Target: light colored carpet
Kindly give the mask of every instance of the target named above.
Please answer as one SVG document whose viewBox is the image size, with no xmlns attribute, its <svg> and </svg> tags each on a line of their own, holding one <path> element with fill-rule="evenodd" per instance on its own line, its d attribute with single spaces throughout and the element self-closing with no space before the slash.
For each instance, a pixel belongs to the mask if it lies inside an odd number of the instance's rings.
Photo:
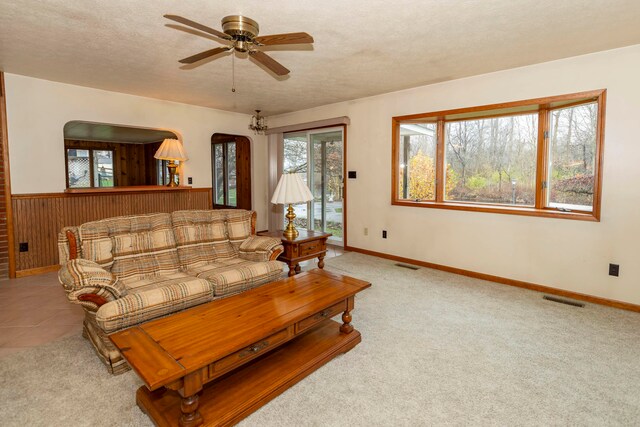
<svg viewBox="0 0 640 427">
<path fill-rule="evenodd" d="M 373 287 L 358 295 L 352 323 L 362 332 L 363 342 L 344 356 L 338 357 L 243 421 L 241 426 L 525 425 L 640 425 L 640 315 L 589 304 L 582 309 L 543 300 L 538 293 L 422 268 L 418 272 L 396 267 L 390 261 L 353 253 L 328 260 L 326 269 L 372 281 Z M 114 378 L 107 373 L 82 337 L 72 337 L 0 359 L 0 423 L 4 426 L 90 425 L 95 426 L 147 426 L 152 424 L 134 404 L 134 392 L 141 383 L 132 372 Z"/>
</svg>

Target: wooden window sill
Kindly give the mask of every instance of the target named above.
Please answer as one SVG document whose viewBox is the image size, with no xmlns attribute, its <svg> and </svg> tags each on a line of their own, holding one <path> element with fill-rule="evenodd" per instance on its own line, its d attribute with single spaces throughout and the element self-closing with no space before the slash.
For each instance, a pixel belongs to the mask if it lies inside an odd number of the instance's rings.
<svg viewBox="0 0 640 427">
<path fill-rule="evenodd" d="M 154 185 L 147 186 L 130 186 L 116 187 L 94 188 L 67 188 L 64 192 L 68 194 L 104 194 L 121 193 L 144 192 L 182 191 L 191 190 L 192 186 L 183 186 L 173 187 Z"/>
<path fill-rule="evenodd" d="M 469 203 L 447 202 L 423 201 L 399 200 L 393 200 L 391 205 L 414 207 L 443 209 L 480 212 L 517 215 L 526 216 L 531 216 L 577 220 L 598 222 L 601 220 L 592 212 L 572 211 L 566 212 L 553 209 L 537 209 L 533 207 L 523 207 L 500 205 L 495 206 Z"/>
</svg>

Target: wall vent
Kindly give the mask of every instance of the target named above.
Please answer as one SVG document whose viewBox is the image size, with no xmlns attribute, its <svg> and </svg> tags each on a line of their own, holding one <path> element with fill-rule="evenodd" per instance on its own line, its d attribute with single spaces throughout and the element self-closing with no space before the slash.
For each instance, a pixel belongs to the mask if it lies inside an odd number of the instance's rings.
<svg viewBox="0 0 640 427">
<path fill-rule="evenodd" d="M 400 263 L 396 263 L 395 266 L 412 270 L 418 270 L 419 268 L 419 267 L 407 264 Z"/>
<path fill-rule="evenodd" d="M 543 299 L 551 301 L 568 305 L 578 307 L 584 307 L 585 305 L 586 304 L 582 303 L 553 296 L 545 295 L 544 294 Z"/>
</svg>

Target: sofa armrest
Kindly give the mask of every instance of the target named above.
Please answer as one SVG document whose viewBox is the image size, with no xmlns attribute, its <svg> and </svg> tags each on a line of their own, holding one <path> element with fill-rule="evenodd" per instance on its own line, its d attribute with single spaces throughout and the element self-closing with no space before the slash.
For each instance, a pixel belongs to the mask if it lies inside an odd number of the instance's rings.
<svg viewBox="0 0 640 427">
<path fill-rule="evenodd" d="M 239 248 L 239 258 L 250 261 L 266 261 L 275 260 L 284 250 L 280 239 L 266 236 L 251 236 L 243 241 Z"/>
<path fill-rule="evenodd" d="M 126 295 L 126 288 L 118 281 L 117 277 L 104 269 L 94 262 L 79 258 L 64 263 L 58 273 L 58 278 L 66 292 L 70 302 L 78 304 L 92 310 L 97 310 L 98 307 L 109 301 L 113 301 Z"/>
<path fill-rule="evenodd" d="M 82 257 L 78 227 L 65 227 L 58 235 L 58 242 L 59 264 L 63 265 L 70 260 Z"/>
</svg>

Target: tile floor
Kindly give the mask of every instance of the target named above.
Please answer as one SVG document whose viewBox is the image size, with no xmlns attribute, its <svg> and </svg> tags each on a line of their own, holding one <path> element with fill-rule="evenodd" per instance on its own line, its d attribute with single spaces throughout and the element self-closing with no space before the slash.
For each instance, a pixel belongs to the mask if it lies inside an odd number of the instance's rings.
<svg viewBox="0 0 640 427">
<path fill-rule="evenodd" d="M 53 272 L 34 276 L 0 281 L 0 357 L 32 347 L 38 346 L 72 334 L 81 334 L 84 312 L 80 306 L 69 303 L 64 291 L 57 278 L 57 273 Z M 326 259 L 344 254 L 343 247 L 329 246 Z M 318 260 L 301 263 L 303 269 L 310 269 Z M 289 270 L 285 267 L 285 273 Z"/>
<path fill-rule="evenodd" d="M 81 334 L 84 314 L 81 307 L 68 302 L 64 291 L 57 279 L 57 272 L 34 276 L 0 281 L 0 357 L 31 347 L 37 346 L 76 333 Z"/>
</svg>

